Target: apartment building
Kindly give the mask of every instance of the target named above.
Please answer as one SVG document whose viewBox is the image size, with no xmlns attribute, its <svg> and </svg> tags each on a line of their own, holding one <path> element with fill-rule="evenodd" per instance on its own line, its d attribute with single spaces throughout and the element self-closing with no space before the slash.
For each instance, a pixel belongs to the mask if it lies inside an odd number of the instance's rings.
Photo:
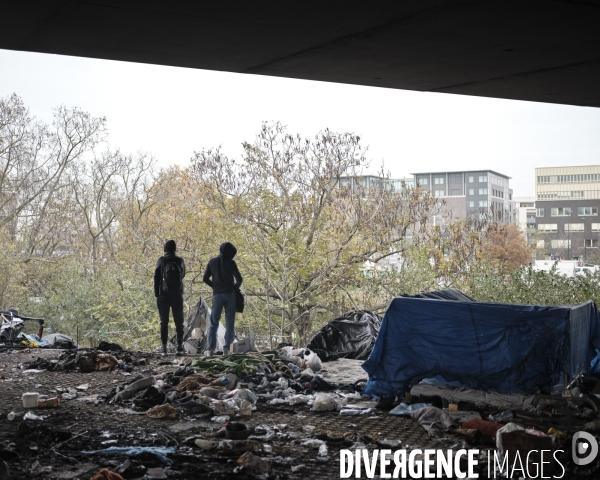
<svg viewBox="0 0 600 480">
<path fill-rule="evenodd" d="M 491 170 L 478 170 L 476 171 L 433 172 L 413 173 L 416 185 L 431 192 L 434 196 L 445 200 L 445 204 L 440 215 L 435 218 L 435 223 L 446 223 L 455 217 L 464 217 L 487 218 L 502 223 L 517 223 L 517 213 L 515 203 L 512 197 L 513 192 L 509 185 L 510 177 Z"/>
<path fill-rule="evenodd" d="M 548 255 L 570 259 L 575 258 L 587 260 L 592 257 L 598 257 L 598 250 L 600 246 L 600 218 L 598 214 L 600 207 L 600 165 L 586 166 L 546 167 L 535 169 L 535 188 L 537 239 L 536 246 L 540 249 L 545 249 Z"/>
</svg>

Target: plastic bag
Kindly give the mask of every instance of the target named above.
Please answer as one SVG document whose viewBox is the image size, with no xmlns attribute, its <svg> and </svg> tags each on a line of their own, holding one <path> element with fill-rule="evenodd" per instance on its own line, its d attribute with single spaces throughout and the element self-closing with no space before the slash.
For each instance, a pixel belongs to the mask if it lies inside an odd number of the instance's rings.
<svg viewBox="0 0 600 480">
<path fill-rule="evenodd" d="M 218 401 L 214 401 L 209 405 L 217 415 L 229 415 L 237 413 L 239 409 L 237 405 L 234 400 L 220 400 Z"/>
<path fill-rule="evenodd" d="M 328 448 L 326 444 L 323 444 L 319 446 L 318 456 L 323 457 L 327 457 L 328 453 Z"/>
<path fill-rule="evenodd" d="M 245 399 L 236 399 L 236 403 L 238 403 L 239 413 L 242 416 L 250 416 L 252 412 L 252 403 L 249 401 Z"/>
<path fill-rule="evenodd" d="M 319 448 L 326 443 L 322 440 L 316 439 L 305 439 L 300 445 L 305 446 L 311 448 Z"/>
<path fill-rule="evenodd" d="M 505 410 L 494 414 L 490 414 L 488 418 L 490 421 L 502 423 L 507 423 L 512 422 L 513 418 L 513 414 L 511 410 Z"/>
<path fill-rule="evenodd" d="M 311 369 L 313 372 L 317 372 L 321 370 L 322 366 L 322 362 L 321 360 L 316 353 L 312 352 L 311 352 L 307 355 L 305 355 L 305 363 L 306 367 Z"/>
<path fill-rule="evenodd" d="M 287 389 L 289 385 L 288 381 L 284 377 L 280 377 L 276 382 L 272 382 L 272 383 L 276 388 Z"/>
<path fill-rule="evenodd" d="M 333 411 L 340 410 L 347 403 L 346 399 L 337 399 L 330 395 L 322 395 L 317 395 L 312 407 L 310 411 Z"/>
<path fill-rule="evenodd" d="M 313 397 L 309 395 L 308 395 L 296 394 L 298 395 L 293 395 L 289 397 L 288 397 L 287 401 L 288 401 L 290 405 L 301 404 L 308 404 Z"/>
<path fill-rule="evenodd" d="M 224 423 L 229 421 L 230 419 L 230 417 L 225 415 L 220 415 L 222 416 L 217 416 L 211 417 L 211 421 L 217 423 Z"/>
</svg>

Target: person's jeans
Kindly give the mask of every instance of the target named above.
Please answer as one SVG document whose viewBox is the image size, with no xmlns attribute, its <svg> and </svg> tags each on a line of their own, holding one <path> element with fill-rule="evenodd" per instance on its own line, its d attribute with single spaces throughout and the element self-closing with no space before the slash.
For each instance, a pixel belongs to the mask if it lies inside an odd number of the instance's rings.
<svg viewBox="0 0 600 480">
<path fill-rule="evenodd" d="M 225 311 L 226 328 L 224 348 L 229 348 L 235 337 L 235 326 L 236 300 L 235 293 L 226 293 L 224 294 L 214 294 L 211 309 L 211 322 L 208 334 L 208 350 L 215 351 L 216 345 L 217 333 L 222 312 L 224 307 Z"/>
<path fill-rule="evenodd" d="M 157 304 L 161 325 L 161 343 L 166 344 L 168 340 L 168 335 L 169 313 L 172 309 L 174 321 L 176 328 L 177 338 L 178 344 L 182 342 L 183 338 L 183 308 L 184 308 L 182 296 L 174 297 L 164 296 L 162 295 L 157 298 Z"/>
</svg>

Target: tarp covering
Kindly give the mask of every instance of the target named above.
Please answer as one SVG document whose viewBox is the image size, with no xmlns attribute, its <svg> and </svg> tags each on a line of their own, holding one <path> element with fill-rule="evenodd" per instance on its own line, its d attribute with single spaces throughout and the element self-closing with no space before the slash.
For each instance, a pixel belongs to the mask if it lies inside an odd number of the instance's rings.
<svg viewBox="0 0 600 480">
<path fill-rule="evenodd" d="M 458 381 L 471 388 L 508 393 L 528 393 L 537 387 L 550 389 L 557 380 L 560 372 L 566 372 L 571 380 L 588 368 L 596 353 L 593 342 L 600 333 L 597 308 L 592 301 L 577 305 L 565 306 L 546 306 L 499 304 L 425 298 L 398 297 L 392 300 L 382 322 L 380 332 L 370 357 L 362 366 L 370 376 L 364 394 L 375 396 L 392 396 L 401 394 L 418 381 L 440 375 L 447 381 Z"/>
<path fill-rule="evenodd" d="M 191 312 L 187 320 L 184 324 L 184 328 L 183 347 L 186 353 L 194 354 L 198 353 L 202 353 L 207 349 L 208 339 L 208 331 L 210 324 L 210 320 L 211 310 L 201 296 L 196 306 Z M 216 350 L 222 350 L 224 345 L 225 326 L 220 322 L 218 327 L 217 334 Z M 173 348 L 177 345 L 177 339 L 175 335 L 169 340 Z"/>
<path fill-rule="evenodd" d="M 417 294 L 411 295 L 402 295 L 402 297 L 413 298 L 423 298 L 438 299 L 474 302 L 474 299 L 455 289 L 447 289 L 443 290 L 427 292 L 422 292 Z"/>
<path fill-rule="evenodd" d="M 364 360 L 368 357 L 372 350 L 379 332 L 381 320 L 377 315 L 369 311 L 364 311 L 352 311 L 330 321 L 314 335 L 306 347 L 311 350 L 325 350 L 331 353 L 335 353 L 339 357 Z"/>
</svg>

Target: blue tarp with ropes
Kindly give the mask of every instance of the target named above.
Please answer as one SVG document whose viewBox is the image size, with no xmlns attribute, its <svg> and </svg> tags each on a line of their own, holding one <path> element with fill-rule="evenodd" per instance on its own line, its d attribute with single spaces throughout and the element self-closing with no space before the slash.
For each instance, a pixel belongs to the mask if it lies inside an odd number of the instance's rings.
<svg viewBox="0 0 600 480">
<path fill-rule="evenodd" d="M 376 397 L 401 395 L 423 379 L 441 375 L 447 382 L 456 381 L 475 389 L 495 391 L 502 393 L 529 393 L 538 388 L 551 389 L 565 372 L 571 380 L 590 368 L 590 363 L 598 353 L 596 349 L 600 335 L 598 312 L 592 300 L 579 305 L 545 306 L 486 303 L 476 302 L 459 292 L 450 290 L 393 299 L 383 319 L 378 337 L 370 356 L 362 366 L 370 377 L 364 393 Z"/>
</svg>

